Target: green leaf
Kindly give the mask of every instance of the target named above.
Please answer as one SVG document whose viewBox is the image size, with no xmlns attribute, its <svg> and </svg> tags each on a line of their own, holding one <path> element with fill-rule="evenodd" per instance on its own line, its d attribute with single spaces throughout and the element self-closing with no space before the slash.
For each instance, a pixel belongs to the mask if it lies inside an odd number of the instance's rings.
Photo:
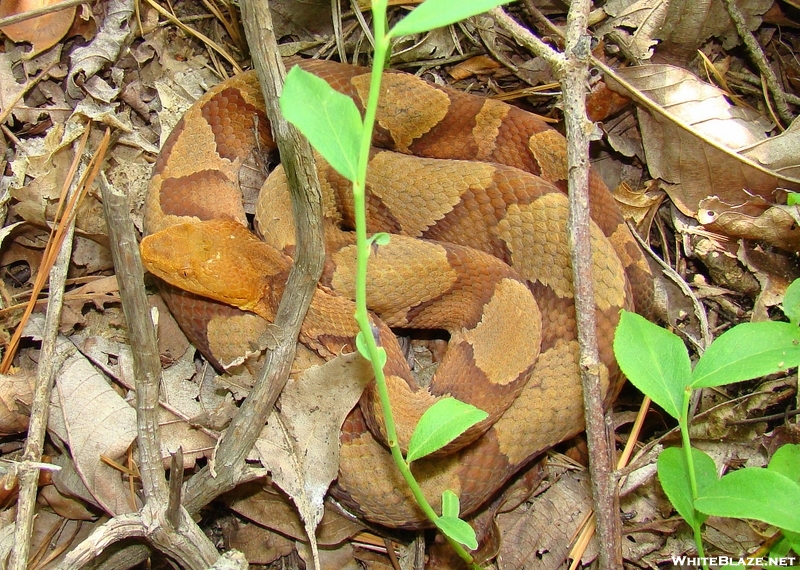
<svg viewBox="0 0 800 570">
<path fill-rule="evenodd" d="M 796 553 L 800 552 L 800 533 L 791 532 L 783 529 L 784 538 L 795 552 Z"/>
<path fill-rule="evenodd" d="M 368 245 L 374 244 L 378 246 L 384 246 L 389 244 L 391 239 L 391 235 L 385 232 L 378 232 L 367 239 Z"/>
<path fill-rule="evenodd" d="M 800 445 L 796 444 L 786 444 L 777 450 L 771 459 L 767 468 L 776 472 L 780 473 L 790 479 L 800 484 Z"/>
<path fill-rule="evenodd" d="M 467 18 L 490 10 L 502 4 L 506 4 L 512 0 L 426 0 L 399 22 L 388 33 L 389 38 L 420 33 L 446 26 Z"/>
<path fill-rule="evenodd" d="M 311 144 L 330 164 L 339 173 L 350 181 L 354 181 L 356 177 L 360 143 L 363 130 L 362 118 L 354 102 L 348 97 L 336 91 L 324 80 L 295 66 L 289 72 L 279 101 L 281 110 L 288 121 L 295 125 Z"/>
<path fill-rule="evenodd" d="M 453 517 L 458 518 L 460 513 L 460 504 L 459 497 L 452 491 L 448 489 L 442 493 L 442 516 L 447 517 Z"/>
<path fill-rule="evenodd" d="M 442 516 L 437 518 L 434 522 L 439 530 L 447 536 L 465 546 L 470 550 L 476 550 L 478 545 L 474 529 L 467 523 L 459 518 Z"/>
<path fill-rule="evenodd" d="M 677 336 L 634 313 L 622 311 L 620 321 L 616 330 L 613 347 L 616 358 L 622 371 L 635 386 L 675 418 L 679 418 L 684 389 L 689 384 L 691 377 L 691 366 L 685 346 Z"/>
<path fill-rule="evenodd" d="M 703 523 L 707 517 L 703 514 L 696 511 L 693 505 L 691 486 L 688 468 L 686 461 L 686 455 L 683 448 L 665 448 L 657 459 L 657 468 L 659 480 L 664 491 L 677 512 L 693 527 L 697 527 Z M 692 448 L 691 450 L 697 484 L 699 491 L 706 488 L 717 481 L 716 468 L 713 459 L 702 451 Z"/>
<path fill-rule="evenodd" d="M 413 432 L 409 442 L 406 460 L 410 463 L 442 448 L 463 433 L 470 427 L 489 417 L 487 413 L 471 405 L 460 401 L 454 398 L 445 398 L 436 402 L 424 412 Z"/>
<path fill-rule="evenodd" d="M 788 193 L 787 194 L 787 205 L 791 206 L 794 205 L 800 205 L 800 193 L 790 192 Z"/>
<path fill-rule="evenodd" d="M 770 548 L 769 552 L 769 556 L 773 558 L 782 558 L 786 556 L 792 547 L 790 542 L 786 538 L 786 535 L 782 538 Z"/>
<path fill-rule="evenodd" d="M 364 339 L 363 332 L 359 331 L 356 338 L 356 347 L 360 354 L 368 361 L 372 362 L 366 342 Z M 385 365 L 387 361 L 387 353 L 383 347 L 378 346 L 377 350 L 379 361 L 379 367 L 382 369 Z"/>
<path fill-rule="evenodd" d="M 692 388 L 721 386 L 766 375 L 797 366 L 800 362 L 800 328 L 789 323 L 769 321 L 768 322 L 744 323 L 731 328 L 716 339 L 708 348 L 698 362 L 692 374 Z"/>
<path fill-rule="evenodd" d="M 756 519 L 793 532 L 800 532 L 800 511 L 797 507 L 800 503 L 800 486 L 795 481 L 776 471 L 760 468 L 745 468 L 730 473 L 700 492 L 695 504 L 696 509 L 706 514 L 731 518 Z"/>
<path fill-rule="evenodd" d="M 800 279 L 797 279 L 792 282 L 786 290 L 783 302 L 783 309 L 784 313 L 791 323 L 795 325 L 800 324 Z"/>
</svg>

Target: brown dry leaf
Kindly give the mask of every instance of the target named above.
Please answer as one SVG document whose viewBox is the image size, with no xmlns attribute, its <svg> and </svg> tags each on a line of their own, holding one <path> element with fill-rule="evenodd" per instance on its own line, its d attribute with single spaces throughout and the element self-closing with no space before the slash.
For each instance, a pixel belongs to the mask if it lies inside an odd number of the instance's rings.
<svg viewBox="0 0 800 570">
<path fill-rule="evenodd" d="M 200 418 L 206 419 L 225 408 L 231 416 L 235 410 L 230 394 L 217 394 L 217 400 L 212 402 L 208 394 L 202 401 L 200 397 L 201 385 L 195 381 L 196 371 L 193 359 L 193 351 L 187 351 L 176 363 L 162 371 L 162 381 L 163 393 L 160 399 L 169 403 L 170 409 L 159 408 L 159 420 L 161 427 L 161 437 L 162 457 L 167 457 L 182 447 L 185 468 L 193 468 L 196 459 L 209 457 L 218 441 L 208 433 L 197 428 L 196 421 Z M 210 409 L 206 405 L 215 407 Z"/>
<path fill-rule="evenodd" d="M 770 408 L 785 406 L 794 395 L 790 379 L 780 378 L 762 382 L 742 396 L 732 398 L 725 393 L 708 390 L 702 392 L 701 407 L 704 411 L 696 416 L 692 423 L 691 432 L 693 443 L 714 458 L 717 465 L 729 465 L 732 460 L 746 462 L 750 466 L 765 466 L 767 462 L 766 452 L 764 448 L 752 444 L 762 436 L 767 423 L 735 423 L 743 418 L 763 416 Z"/>
<path fill-rule="evenodd" d="M 613 31 L 618 37 L 619 41 L 632 56 L 641 60 L 648 60 L 653 54 L 653 48 L 658 43 L 655 37 L 666 19 L 669 3 L 657 0 L 641 0 L 632 2 L 628 0 L 611 0 L 602 8 L 611 18 L 598 29 L 598 35 L 603 36 Z"/>
<path fill-rule="evenodd" d="M 183 355 L 184 355 L 189 347 L 189 342 L 185 335 L 168 309 L 160 295 L 152 295 L 148 297 L 151 309 L 157 309 L 157 337 L 159 354 L 163 365 L 167 367 L 172 365 Z"/>
<path fill-rule="evenodd" d="M 714 37 L 721 38 L 726 49 L 732 48 L 740 42 L 734 26 L 721 0 L 704 0 L 699 2 L 691 0 L 673 0 L 665 2 L 661 0 L 611 0 L 603 6 L 604 11 L 613 17 L 600 28 L 599 33 L 604 34 L 614 31 L 618 39 L 632 56 L 641 60 L 648 60 L 653 54 L 653 47 L 661 40 L 666 44 L 660 52 L 674 51 L 684 55 L 691 54 L 708 39 Z M 738 0 L 737 7 L 744 15 L 749 28 L 756 29 L 761 23 L 760 16 L 770 8 L 773 0 Z"/>
<path fill-rule="evenodd" d="M 237 521 L 233 528 L 227 529 L 225 537 L 229 546 L 242 552 L 250 564 L 265 565 L 291 553 L 294 549 L 294 542 L 259 525 L 250 523 L 246 521 Z"/>
<path fill-rule="evenodd" d="M 54 556 L 50 563 L 45 565 L 31 563 L 31 568 L 56 568 L 71 550 L 83 541 L 106 520 L 100 519 L 96 522 L 80 521 L 66 521 L 59 515 L 46 508 L 37 507 L 33 525 L 33 533 L 31 539 L 31 553 L 37 553 L 40 561 Z M 0 559 L 6 562 L 14 539 L 14 523 L 15 509 L 6 509 L 2 522 L 7 524 L 0 529 Z"/>
<path fill-rule="evenodd" d="M 195 419 L 210 417 L 227 405 L 233 409 L 231 396 L 217 394 L 217 399 L 213 400 L 208 394 L 200 401 L 200 384 L 194 381 L 196 371 L 193 361 L 194 350 L 185 351 L 175 364 L 162 371 L 162 385 L 163 391 L 160 398 L 162 402 L 168 402 L 170 408 L 163 407 L 159 409 L 159 415 L 162 456 L 166 459 L 180 447 L 183 448 L 185 468 L 192 468 L 196 459 L 208 456 L 216 443 L 215 436 L 196 427 Z M 126 344 L 98 336 L 87 336 L 76 334 L 71 337 L 72 341 L 84 355 L 111 377 L 116 379 L 125 386 L 132 388 L 135 384 L 130 346 Z"/>
<path fill-rule="evenodd" d="M 132 511 L 129 491 L 119 472 L 105 463 L 101 456 L 121 461 L 136 437 L 136 421 L 134 409 L 120 397 L 103 376 L 81 354 L 74 354 L 62 365 L 57 379 L 53 405 L 48 426 L 69 448 L 78 473 L 95 500 L 109 513 L 117 514 Z"/>
<path fill-rule="evenodd" d="M 786 131 L 778 135 L 756 143 L 750 147 L 739 152 L 761 165 L 783 176 L 800 178 L 800 159 L 798 159 L 798 149 L 800 149 L 800 120 L 795 119 Z"/>
<path fill-rule="evenodd" d="M 288 36 L 293 36 L 301 40 L 315 40 L 321 36 L 328 37 L 332 36 L 331 5 L 327 0 L 303 0 L 302 4 L 298 4 L 295 0 L 274 0 L 269 4 L 277 37 Z"/>
<path fill-rule="evenodd" d="M 26 42 L 32 44 L 32 49 L 25 58 L 31 58 L 57 44 L 69 31 L 75 18 L 76 6 L 72 7 L 25 21 L 0 28 L 13 42 Z M 35 9 L 58 4 L 61 0 L 1 0 L 0 5 L 0 18 L 11 16 L 31 11 Z"/>
<path fill-rule="evenodd" d="M 116 303 L 120 303 L 119 292 L 119 287 L 115 275 L 94 279 L 77 288 L 70 291 L 65 295 L 65 302 L 74 304 L 77 309 L 90 302 L 93 303 L 96 309 L 102 311 L 107 304 Z"/>
<path fill-rule="evenodd" d="M 761 286 L 761 290 L 754 304 L 752 321 L 761 321 L 768 320 L 770 316 L 768 311 L 770 307 L 780 306 L 783 302 L 786 290 L 791 283 L 800 277 L 800 269 L 795 258 L 775 251 L 764 251 L 763 249 L 754 247 L 746 242 L 741 242 L 736 256 L 742 264 L 750 270 Z"/>
<path fill-rule="evenodd" d="M 471 58 L 454 66 L 448 70 L 449 75 L 456 81 L 461 80 L 477 75 L 488 73 L 500 68 L 500 64 L 494 59 L 484 55 L 480 55 Z"/>
<path fill-rule="evenodd" d="M 348 355 L 340 356 L 325 364 L 305 371 L 299 379 L 289 381 L 280 398 L 280 414 L 272 414 L 255 446 L 265 467 L 271 471 L 274 482 L 292 498 L 303 520 L 312 548 L 316 550 L 315 530 L 322 518 L 324 510 L 323 500 L 331 481 L 337 477 L 339 458 L 339 434 L 344 419 L 359 399 L 364 388 L 373 377 L 371 366 L 357 352 Z"/>
<path fill-rule="evenodd" d="M 420 37 L 414 36 L 404 36 L 398 39 L 398 43 L 392 56 L 392 61 L 396 63 L 407 62 L 415 62 L 421 60 L 433 60 L 451 57 L 456 52 L 457 46 L 453 35 L 449 27 L 434 29 Z"/>
<path fill-rule="evenodd" d="M 21 370 L 14 374 L 8 375 L 0 375 L 0 437 L 23 432 L 27 429 L 36 375 L 31 371 Z"/>
<path fill-rule="evenodd" d="M 711 546 L 716 548 L 718 552 L 733 553 L 748 553 L 755 552 L 764 545 L 766 537 L 772 533 L 766 524 L 755 521 L 751 521 L 733 518 L 709 517 L 704 526 L 703 538 Z"/>
<path fill-rule="evenodd" d="M 512 570 L 534 570 L 556 569 L 561 567 L 569 551 L 570 544 L 581 522 L 591 509 L 591 494 L 587 472 L 566 472 L 544 492 L 537 496 L 528 509 L 521 508 L 498 516 L 497 523 L 503 537 L 503 543 L 500 552 L 505 568 Z M 591 560 L 596 554 L 596 541 L 594 538 L 583 561 Z"/>
<path fill-rule="evenodd" d="M 69 340 L 60 337 L 56 347 L 56 359 L 68 355 L 58 372 L 47 429 L 53 438 L 57 437 L 69 449 L 77 473 L 94 501 L 109 513 L 124 513 L 132 510 L 128 489 L 119 472 L 105 463 L 100 456 L 121 460 L 136 437 L 136 421 L 134 409 L 120 397 L 103 375 L 99 373 L 85 357 L 75 351 L 74 346 Z M 33 314 L 26 327 L 26 336 L 40 338 L 44 323 L 43 315 Z"/>
<path fill-rule="evenodd" d="M 356 560 L 354 547 L 349 543 L 345 543 L 333 548 L 320 549 L 319 554 L 319 570 L 361 570 L 361 566 Z M 303 542 L 298 542 L 296 545 L 298 553 L 303 561 L 306 563 L 306 568 L 311 568 L 313 556 L 308 544 Z"/>
<path fill-rule="evenodd" d="M 787 251 L 796 252 L 800 251 L 800 206 L 774 205 L 753 213 L 751 209 L 729 205 L 716 196 L 701 200 L 698 205 L 697 220 L 707 229 L 713 232 L 762 242 Z M 764 203 L 757 197 L 753 197 L 753 201 Z"/>
<path fill-rule="evenodd" d="M 613 194 L 618 207 L 625 220 L 632 220 L 638 229 L 644 228 L 649 229 L 650 224 L 665 196 L 664 192 L 657 190 L 649 190 L 646 186 L 638 190 L 633 190 L 628 184 L 624 182 L 614 190 Z M 647 235 L 647 231 L 641 231 L 642 235 Z"/>
<path fill-rule="evenodd" d="M 61 494 L 55 485 L 48 485 L 40 488 L 39 497 L 40 502 L 46 504 L 54 511 L 66 519 L 73 520 L 82 520 L 91 521 L 97 518 L 96 512 L 90 511 L 84 502 L 73 497 Z"/>
<path fill-rule="evenodd" d="M 225 495 L 232 510 L 263 527 L 270 529 L 295 540 L 307 540 L 307 536 L 297 511 L 289 502 L 284 494 L 269 486 L 254 482 L 240 486 Z M 325 509 L 323 517 L 317 528 L 316 537 L 318 544 L 322 546 L 339 544 L 363 530 L 363 526 L 359 523 L 343 516 L 333 509 Z"/>
<path fill-rule="evenodd" d="M 760 290 L 759 283 L 738 261 L 735 252 L 735 245 L 729 242 L 723 242 L 699 235 L 692 237 L 692 254 L 705 265 L 712 283 L 750 297 L 754 297 Z"/>
<path fill-rule="evenodd" d="M 101 507 L 91 493 L 80 476 L 72 459 L 66 452 L 53 457 L 51 462 L 55 465 L 61 468 L 52 474 L 52 481 L 54 485 L 62 495 L 74 498 L 92 506 L 96 510 L 100 510 Z"/>
<path fill-rule="evenodd" d="M 10 52 L 0 53 L 0 107 L 4 112 L 15 102 L 26 87 L 24 83 L 18 83 L 17 79 L 12 70 L 19 57 L 18 49 Z M 12 109 L 12 115 L 17 118 L 17 113 Z M 13 167 L 13 160 L 11 163 Z"/>
<path fill-rule="evenodd" d="M 76 78 L 81 78 L 81 84 L 94 77 L 96 73 L 110 64 L 114 64 L 117 60 L 121 51 L 131 44 L 132 36 L 137 32 L 137 26 L 130 25 L 134 9 L 133 5 L 123 0 L 109 0 L 106 4 L 105 16 L 101 26 L 96 35 L 89 44 L 74 49 L 70 55 L 71 65 L 67 85 L 67 93 L 74 99 L 82 100 L 85 96 L 83 89 L 76 83 Z"/>
<path fill-rule="evenodd" d="M 737 153 L 735 148 L 752 145 L 754 141 L 763 139 L 766 125 L 763 119 L 749 111 L 729 105 L 720 90 L 703 82 L 685 70 L 665 65 L 648 65 L 613 71 L 607 69 L 607 80 L 612 88 L 622 90 L 640 104 L 639 118 L 648 166 L 653 177 L 665 181 L 664 188 L 681 212 L 696 217 L 700 201 L 710 196 L 717 196 L 732 207 L 752 202 L 752 195 L 758 195 L 774 203 L 776 187 L 800 188 L 800 179 L 789 178 L 771 171 L 747 157 Z"/>
</svg>

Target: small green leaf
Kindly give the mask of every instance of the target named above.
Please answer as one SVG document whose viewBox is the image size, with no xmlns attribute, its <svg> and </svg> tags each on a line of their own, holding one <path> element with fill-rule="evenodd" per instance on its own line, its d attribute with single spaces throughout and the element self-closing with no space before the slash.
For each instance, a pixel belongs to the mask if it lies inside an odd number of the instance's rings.
<svg viewBox="0 0 800 570">
<path fill-rule="evenodd" d="M 622 371 L 635 386 L 675 418 L 679 418 L 684 389 L 689 383 L 691 376 L 691 366 L 686 348 L 677 336 L 634 313 L 622 311 L 620 321 L 616 330 L 613 346 L 616 358 Z"/>
<path fill-rule="evenodd" d="M 476 550 L 478 545 L 474 529 L 467 523 L 459 518 L 442 516 L 437 518 L 434 522 L 440 531 L 452 539 L 462 544 L 470 550 Z"/>
<path fill-rule="evenodd" d="M 487 413 L 471 405 L 460 401 L 454 398 L 445 398 L 436 402 L 423 414 L 413 432 L 409 442 L 406 460 L 410 463 L 442 448 L 463 433 L 470 427 L 489 417 Z"/>
<path fill-rule="evenodd" d="M 366 343 L 364 339 L 363 332 L 359 331 L 356 338 L 356 347 L 360 354 L 367 360 L 371 362 L 369 351 Z M 377 350 L 379 361 L 379 367 L 383 368 L 387 361 L 387 353 L 383 347 L 378 346 Z"/>
<path fill-rule="evenodd" d="M 796 553 L 800 552 L 800 533 L 793 532 L 783 529 L 784 538 L 795 552 Z"/>
<path fill-rule="evenodd" d="M 452 0 L 426 0 L 399 22 L 388 33 L 389 38 L 420 33 L 449 25 L 472 16 L 486 12 L 502 4 L 506 4 L 512 0 L 460 0 L 456 2 Z"/>
<path fill-rule="evenodd" d="M 467 523 L 459 518 L 460 510 L 460 506 L 459 497 L 452 491 L 448 489 L 442 493 L 442 516 L 435 521 L 437 527 L 446 535 L 473 550 L 477 548 L 477 543 L 474 529 Z"/>
<path fill-rule="evenodd" d="M 324 80 L 295 66 L 289 72 L 279 101 L 281 110 L 288 121 L 294 124 L 309 141 L 312 146 L 326 159 L 335 170 L 350 181 L 354 181 L 356 177 L 360 143 L 363 127 L 362 118 L 352 99 L 336 91 Z"/>
<path fill-rule="evenodd" d="M 721 386 L 762 376 L 795 367 L 800 363 L 800 328 L 789 323 L 770 321 L 767 322 L 743 323 L 730 329 L 714 340 L 699 360 L 692 374 L 692 388 Z"/>
<path fill-rule="evenodd" d="M 703 523 L 707 517 L 696 511 L 693 505 L 690 479 L 684 449 L 680 448 L 665 448 L 657 459 L 657 468 L 659 480 L 664 491 L 677 512 L 693 527 L 697 527 Z M 716 468 L 713 459 L 701 451 L 693 448 L 691 449 L 695 472 L 695 477 L 699 490 L 704 489 L 717 481 Z"/>
<path fill-rule="evenodd" d="M 793 532 L 800 532 L 800 511 L 797 507 L 800 503 L 800 486 L 795 481 L 776 471 L 760 468 L 745 468 L 730 473 L 700 492 L 695 504 L 696 509 L 706 514 L 731 518 L 756 519 Z"/>
<path fill-rule="evenodd" d="M 784 313 L 791 323 L 795 325 L 800 324 L 800 279 L 797 279 L 792 282 L 786 290 L 783 302 L 783 309 Z"/>
<path fill-rule="evenodd" d="M 378 246 L 385 246 L 389 244 L 391 239 L 391 235 L 385 232 L 378 232 L 367 239 L 368 245 L 374 244 Z"/>
<path fill-rule="evenodd" d="M 448 489 L 442 493 L 442 516 L 449 517 L 458 518 L 460 513 L 460 504 L 459 497 L 452 491 Z"/>
<path fill-rule="evenodd" d="M 776 558 L 781 558 L 785 557 L 792 548 L 791 543 L 787 539 L 785 535 L 783 538 L 782 538 L 770 548 L 769 557 Z"/>
<path fill-rule="evenodd" d="M 777 450 L 773 455 L 767 468 L 777 472 L 800 484 L 800 445 L 796 444 L 786 444 Z"/>
<path fill-rule="evenodd" d="M 796 205 L 800 205 L 800 193 L 790 192 L 787 195 L 787 205 L 791 206 Z"/>
</svg>

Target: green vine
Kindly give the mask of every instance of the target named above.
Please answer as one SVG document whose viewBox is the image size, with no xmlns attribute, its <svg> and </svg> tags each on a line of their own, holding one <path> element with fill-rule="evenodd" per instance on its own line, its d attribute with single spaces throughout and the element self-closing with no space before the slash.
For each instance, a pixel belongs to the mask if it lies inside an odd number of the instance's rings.
<svg viewBox="0 0 800 570">
<path fill-rule="evenodd" d="M 431 506 L 411 470 L 411 462 L 441 448 L 487 416 L 485 412 L 451 398 L 440 400 L 423 415 L 410 440 L 407 457 L 403 457 L 399 444 L 383 369 L 387 357 L 384 349 L 377 344 L 373 334 L 366 300 L 367 266 L 372 244 L 386 244 L 390 238 L 386 233 L 368 237 L 366 229 L 366 175 L 384 65 L 388 61 L 393 38 L 423 32 L 448 25 L 499 6 L 509 0 L 464 0 L 456 3 L 451 0 L 426 0 L 392 28 L 387 30 L 387 0 L 372 1 L 375 47 L 369 94 L 363 120 L 352 100 L 334 90 L 324 81 L 296 67 L 289 72 L 280 102 L 283 113 L 309 140 L 312 145 L 338 172 L 352 182 L 357 246 L 356 307 L 355 317 L 360 330 L 356 343 L 362 355 L 372 363 L 385 422 L 388 446 L 401 474 L 423 512 L 443 534 L 462 559 L 475 568 L 479 567 L 464 547 L 474 550 L 478 546 L 474 531 L 459 515 L 458 497 L 452 491 L 444 491 L 442 498 L 442 515 L 437 514 Z"/>
</svg>

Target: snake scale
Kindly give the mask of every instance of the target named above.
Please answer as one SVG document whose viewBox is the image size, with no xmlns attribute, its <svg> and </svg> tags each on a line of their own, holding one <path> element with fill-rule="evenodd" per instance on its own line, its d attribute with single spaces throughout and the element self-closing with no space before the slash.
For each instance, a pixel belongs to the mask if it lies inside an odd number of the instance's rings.
<svg viewBox="0 0 800 570">
<path fill-rule="evenodd" d="M 386 372 L 398 420 L 401 444 L 405 444 L 417 418 L 433 401 L 450 394 L 486 410 L 490 417 L 448 446 L 447 453 L 414 462 L 413 469 L 435 508 L 446 487 L 459 494 L 463 515 L 475 511 L 531 458 L 584 429 L 571 273 L 566 230 L 566 139 L 536 117 L 508 104 L 434 86 L 406 73 L 385 73 L 368 179 L 368 230 L 393 233 L 389 245 L 373 247 L 367 292 L 378 335 L 389 356 Z M 142 247 L 146 268 L 169 284 L 162 288 L 169 307 L 191 341 L 219 369 L 229 365 L 254 348 L 277 307 L 291 263 L 295 237 L 286 180 L 281 166 L 271 173 L 261 193 L 255 223 L 260 239 L 249 232 L 238 185 L 241 165 L 254 149 L 274 149 L 255 74 L 249 72 L 221 83 L 194 104 L 176 126 L 157 157 L 144 209 L 146 234 Z M 650 272 L 603 182 L 594 172 L 590 179 L 594 285 L 603 382 L 609 399 L 619 386 L 619 374 L 610 346 L 621 308 L 647 311 L 653 296 Z M 337 499 L 370 521 L 392 527 L 413 529 L 427 525 L 381 442 L 384 428 L 373 388 L 368 388 L 342 428 L 340 474 L 331 491 Z M 321 160 L 317 163 L 324 199 L 328 262 L 300 336 L 303 345 L 326 359 L 353 348 L 356 329 L 352 319 L 354 252 L 350 185 Z M 429 387 L 415 385 L 396 340 L 387 327 L 448 330 L 449 347 Z M 369 69 L 309 59 L 299 64 L 363 106 L 369 85 Z M 233 251 L 233 262 L 219 251 Z"/>
</svg>

